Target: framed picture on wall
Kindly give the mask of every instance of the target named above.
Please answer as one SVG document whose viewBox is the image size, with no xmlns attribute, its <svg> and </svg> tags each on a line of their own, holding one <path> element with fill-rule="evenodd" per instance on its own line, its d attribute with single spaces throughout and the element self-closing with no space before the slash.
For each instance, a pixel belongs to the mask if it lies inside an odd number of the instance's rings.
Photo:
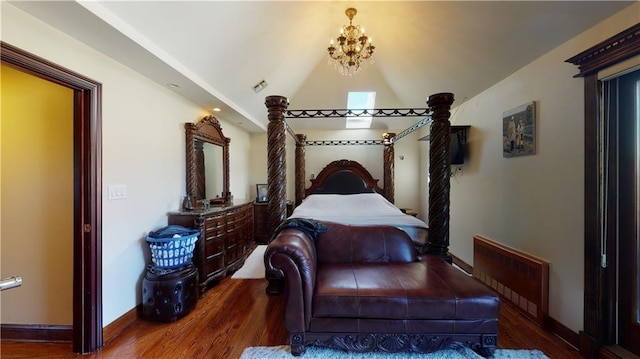
<svg viewBox="0 0 640 359">
<path fill-rule="evenodd" d="M 267 202 L 268 192 L 268 188 L 267 184 L 256 184 L 256 202 Z"/>
<path fill-rule="evenodd" d="M 503 133 L 503 157 L 513 157 L 527 155 L 531 155 L 536 153 L 536 105 L 535 101 L 531 101 L 508 111 L 504 112 L 502 117 Z"/>
</svg>

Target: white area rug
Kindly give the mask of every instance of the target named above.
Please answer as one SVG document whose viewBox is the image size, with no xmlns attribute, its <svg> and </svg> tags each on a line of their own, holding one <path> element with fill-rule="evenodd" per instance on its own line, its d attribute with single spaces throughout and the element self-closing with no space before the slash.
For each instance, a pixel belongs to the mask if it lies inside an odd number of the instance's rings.
<svg viewBox="0 0 640 359">
<path fill-rule="evenodd" d="M 443 350 L 427 354 L 405 353 L 380 353 L 376 352 L 366 353 L 352 353 L 328 348 L 308 347 L 303 355 L 298 358 L 307 359 L 481 359 L 484 358 L 467 348 L 456 350 Z M 276 346 L 272 347 L 249 347 L 244 350 L 240 359 L 289 359 L 296 358 L 290 352 L 290 346 Z M 541 351 L 535 350 L 520 350 L 496 349 L 493 359 L 549 359 Z"/>
<path fill-rule="evenodd" d="M 253 252 L 249 256 L 242 267 L 232 275 L 231 279 L 262 279 L 265 277 L 264 258 L 264 253 L 266 249 L 267 245 L 257 245 Z M 466 272 L 456 265 L 453 266 L 462 271 L 466 274 L 472 276 Z"/>
<path fill-rule="evenodd" d="M 267 245 L 258 245 L 251 254 L 247 258 L 243 266 L 231 276 L 232 279 L 260 279 L 265 277 L 264 258 L 264 253 L 266 249 Z"/>
</svg>

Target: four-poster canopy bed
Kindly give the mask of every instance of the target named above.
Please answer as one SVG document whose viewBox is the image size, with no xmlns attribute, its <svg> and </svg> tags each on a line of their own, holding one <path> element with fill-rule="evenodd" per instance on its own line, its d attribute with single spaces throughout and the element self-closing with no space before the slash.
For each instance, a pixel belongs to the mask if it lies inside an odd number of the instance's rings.
<svg viewBox="0 0 640 359">
<path fill-rule="evenodd" d="M 484 356 L 490 356 L 497 345 L 498 296 L 489 288 L 450 265 L 449 246 L 449 150 L 450 133 L 449 112 L 453 99 L 453 94 L 443 93 L 430 96 L 427 102 L 431 121 L 429 204 L 428 236 L 421 244 L 410 228 L 426 227 L 424 222 L 402 213 L 393 204 L 393 145 L 398 136 L 387 134 L 383 137 L 384 180 L 382 189 L 366 169 L 355 161 L 338 160 L 327 165 L 312 182 L 308 189 L 304 188 L 304 151 L 305 135 L 296 134 L 296 201 L 299 205 L 285 223 L 286 195 L 285 113 L 289 102 L 283 96 L 272 96 L 265 98 L 269 114 L 268 137 L 268 224 L 274 239 L 268 245 L 264 259 L 269 293 L 287 292 L 284 322 L 290 334 L 291 353 L 300 356 L 308 345 L 332 347 L 349 351 L 424 352 L 464 347 L 469 347 Z M 397 218 L 416 221 L 399 223 Z"/>
<path fill-rule="evenodd" d="M 399 134 L 385 133 L 382 140 L 383 147 L 383 188 L 373 183 L 374 179 L 365 168 L 353 161 L 334 163 L 324 169 L 325 174 L 314 179 L 309 189 L 305 189 L 305 151 L 306 135 L 293 133 L 285 121 L 288 113 L 297 119 L 304 115 L 308 118 L 345 116 L 350 110 L 311 110 L 287 111 L 288 101 L 284 96 L 269 96 L 264 100 L 268 111 L 268 194 L 267 209 L 268 213 L 267 224 L 269 233 L 273 233 L 286 218 L 286 140 L 287 132 L 291 133 L 296 140 L 295 161 L 295 206 L 299 205 L 308 193 L 317 190 L 319 185 L 336 172 L 350 172 L 371 183 L 369 187 L 386 198 L 389 202 L 394 203 L 395 192 L 394 187 L 394 143 L 407 134 L 430 122 L 429 201 L 429 216 L 428 220 L 429 234 L 427 242 L 423 243 L 425 252 L 437 255 L 451 262 L 448 252 L 449 240 L 450 136 L 450 109 L 455 97 L 450 93 L 440 93 L 429 96 L 426 109 L 380 109 L 367 114 L 380 117 L 415 116 L 423 118 L 414 125 Z"/>
</svg>

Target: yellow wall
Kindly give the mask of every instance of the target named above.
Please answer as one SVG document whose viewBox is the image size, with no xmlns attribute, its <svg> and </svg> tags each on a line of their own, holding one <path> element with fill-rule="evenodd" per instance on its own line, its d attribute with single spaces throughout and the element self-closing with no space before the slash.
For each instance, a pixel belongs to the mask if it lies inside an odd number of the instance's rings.
<svg viewBox="0 0 640 359">
<path fill-rule="evenodd" d="M 31 324 L 72 325 L 73 215 L 73 95 L 72 90 L 3 65 L 1 69 L 1 209 L 0 268 L 2 277 L 17 275 L 24 279 L 21 287 L 1 292 L 1 320 L 3 324 Z"/>
</svg>

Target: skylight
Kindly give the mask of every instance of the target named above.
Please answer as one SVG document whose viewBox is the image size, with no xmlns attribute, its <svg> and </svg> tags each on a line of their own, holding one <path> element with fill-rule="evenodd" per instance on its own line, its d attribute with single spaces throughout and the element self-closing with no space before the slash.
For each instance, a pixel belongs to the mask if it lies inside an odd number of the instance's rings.
<svg viewBox="0 0 640 359">
<path fill-rule="evenodd" d="M 348 98 L 347 109 L 352 110 L 373 110 L 375 107 L 375 102 L 376 92 L 348 92 Z M 350 129 L 365 128 L 370 128 L 372 120 L 372 115 L 364 116 L 348 116 L 346 119 L 346 128 Z"/>
</svg>

